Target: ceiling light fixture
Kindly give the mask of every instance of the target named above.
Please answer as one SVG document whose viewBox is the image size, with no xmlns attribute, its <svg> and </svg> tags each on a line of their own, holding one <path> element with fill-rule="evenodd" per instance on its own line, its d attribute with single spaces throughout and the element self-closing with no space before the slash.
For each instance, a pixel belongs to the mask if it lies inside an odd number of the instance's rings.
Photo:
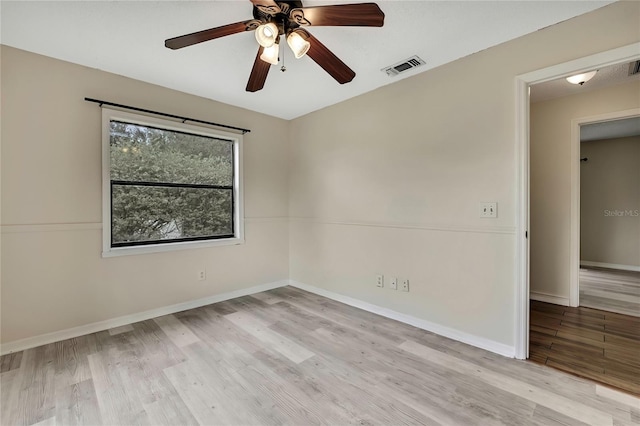
<svg viewBox="0 0 640 426">
<path fill-rule="evenodd" d="M 585 73 L 583 73 L 571 76 L 566 78 L 566 80 L 570 83 L 578 85 L 582 85 L 586 82 L 593 78 L 597 72 L 597 70 L 596 70 Z"/>
<path fill-rule="evenodd" d="M 297 31 L 292 31 L 287 37 L 287 42 L 289 46 L 293 52 L 296 59 L 303 57 L 307 53 L 310 48 L 310 43 L 303 37 L 304 33 Z"/>
<path fill-rule="evenodd" d="M 256 30 L 255 35 L 256 39 L 261 46 L 265 48 L 269 48 L 275 44 L 278 38 L 279 32 L 277 26 L 272 22 L 260 25 Z"/>
<path fill-rule="evenodd" d="M 262 53 L 260 59 L 270 64 L 274 65 L 278 64 L 279 58 L 279 40 L 276 41 L 272 46 L 264 48 Z"/>
</svg>

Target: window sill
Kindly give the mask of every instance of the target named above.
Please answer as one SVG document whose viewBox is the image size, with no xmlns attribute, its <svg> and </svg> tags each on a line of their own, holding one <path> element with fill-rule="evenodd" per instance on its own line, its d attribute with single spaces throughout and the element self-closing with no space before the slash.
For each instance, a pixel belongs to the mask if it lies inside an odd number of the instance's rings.
<svg viewBox="0 0 640 426">
<path fill-rule="evenodd" d="M 202 241 L 194 241 L 170 243 L 140 246 L 122 247 L 116 247 L 103 250 L 102 255 L 103 258 L 115 257 L 133 255 L 147 254 L 169 252 L 180 250 L 196 249 L 244 244 L 244 238 L 230 238 L 225 239 Z"/>
</svg>

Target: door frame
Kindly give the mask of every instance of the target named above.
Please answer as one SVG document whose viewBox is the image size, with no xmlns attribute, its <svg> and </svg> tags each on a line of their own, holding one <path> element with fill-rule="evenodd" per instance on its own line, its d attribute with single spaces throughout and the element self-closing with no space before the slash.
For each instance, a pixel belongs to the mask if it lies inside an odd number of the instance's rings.
<svg viewBox="0 0 640 426">
<path fill-rule="evenodd" d="M 636 117 L 640 117 L 640 108 L 624 110 L 573 119 L 571 123 L 571 217 L 570 225 L 571 227 L 570 264 L 571 269 L 570 282 L 570 306 L 576 307 L 579 306 L 579 294 L 580 244 L 580 184 L 581 132 L 580 128 L 584 125 L 607 122 Z"/>
<path fill-rule="evenodd" d="M 516 107 L 516 212 L 515 319 L 515 357 L 519 359 L 527 359 L 529 354 L 529 273 L 530 269 L 529 258 L 529 223 L 530 203 L 529 199 L 530 185 L 529 178 L 530 144 L 529 137 L 530 119 L 529 96 L 531 85 L 561 78 L 599 68 L 640 59 L 640 42 L 628 45 L 516 76 L 515 81 Z M 578 147 L 572 146 L 571 186 L 572 190 L 571 203 L 571 245 L 570 302 L 572 306 L 577 306 L 578 301 L 579 243 L 579 186 L 575 185 L 579 183 L 579 123 L 577 123 Z M 574 135 L 575 127 L 572 122 L 572 143 L 574 146 Z M 574 154 L 577 161 L 573 161 Z"/>
</svg>

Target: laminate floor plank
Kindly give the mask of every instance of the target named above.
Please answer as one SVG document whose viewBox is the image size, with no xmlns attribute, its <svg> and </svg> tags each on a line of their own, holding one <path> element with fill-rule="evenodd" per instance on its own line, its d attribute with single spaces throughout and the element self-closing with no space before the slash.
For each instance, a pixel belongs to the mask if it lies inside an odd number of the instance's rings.
<svg viewBox="0 0 640 426">
<path fill-rule="evenodd" d="M 467 376 L 476 377 L 490 385 L 506 391 L 514 395 L 544 406 L 574 419 L 590 425 L 597 426 L 609 425 L 613 423 L 613 416 L 602 412 L 591 407 L 558 395 L 546 389 L 536 387 L 510 377 L 484 369 L 466 361 L 457 359 L 414 342 L 408 341 L 399 346 L 400 348 L 441 366 L 461 373 Z"/>
<path fill-rule="evenodd" d="M 579 274 L 580 286 L 580 306 L 584 306 L 640 318 L 640 272 L 626 271 L 598 268 L 588 268 L 582 267 Z"/>
<path fill-rule="evenodd" d="M 295 363 L 299 363 L 313 356 L 314 353 L 276 332 L 272 330 L 263 322 L 249 312 L 238 312 L 224 316 L 225 318 L 273 349 L 286 357 Z"/>
<path fill-rule="evenodd" d="M 415 375 L 409 381 L 396 378 L 394 383 L 403 385 L 397 394 L 393 386 L 389 387 L 387 378 L 380 368 L 374 368 L 371 362 L 353 360 L 353 351 L 343 359 L 328 355 L 328 351 L 298 365 L 302 374 L 313 381 L 314 385 L 321 389 L 323 394 L 327 395 L 331 404 L 339 409 L 346 416 L 351 419 L 350 423 L 379 424 L 455 424 L 471 418 L 468 413 L 457 413 L 447 410 L 448 401 L 445 395 L 455 391 L 453 387 L 445 389 L 437 385 L 438 381 L 421 381 L 420 393 L 413 393 L 407 390 L 415 387 Z M 434 405 L 426 410 L 419 398 L 428 398 Z M 375 401 L 374 405 L 367 402 Z"/>
<path fill-rule="evenodd" d="M 99 409 L 97 397 L 92 379 L 88 379 L 80 382 L 67 385 L 63 387 L 59 385 L 56 389 L 56 411 L 55 415 L 56 423 L 64 425 L 92 425 L 101 424 L 102 420 Z"/>
<path fill-rule="evenodd" d="M 153 319 L 154 321 L 173 342 L 178 347 L 186 346 L 199 341 L 199 339 L 193 334 L 189 328 L 173 315 L 167 315 Z"/>
<path fill-rule="evenodd" d="M 225 393 L 225 389 L 213 380 L 211 374 L 208 370 L 202 371 L 196 363 L 190 360 L 184 363 L 166 368 L 165 373 L 173 385 L 190 412 L 200 425 L 219 424 L 248 424 L 254 419 L 247 415 L 247 408 L 237 409 L 236 401 L 232 404 L 226 404 L 227 399 Z"/>
<path fill-rule="evenodd" d="M 54 358 L 54 366 L 56 386 L 71 386 L 91 379 L 91 373 L 87 357 L 91 353 L 90 340 L 82 337 L 65 340 L 61 342 L 57 342 L 53 344 L 56 354 Z"/>
<path fill-rule="evenodd" d="M 272 293 L 264 292 L 260 293 L 259 293 L 251 295 L 250 297 L 254 298 L 268 304 L 272 304 L 284 301 L 284 299 Z"/>
<path fill-rule="evenodd" d="M 128 332 L 133 331 L 133 327 L 130 323 L 126 325 L 109 329 L 108 332 L 111 336 L 114 336 L 119 334 Z"/>
<path fill-rule="evenodd" d="M 307 386 L 306 379 L 297 367 L 292 365 L 284 371 L 275 371 L 267 364 L 258 360 L 251 366 L 237 371 L 240 376 L 258 392 L 270 397 L 273 405 L 279 407 L 282 413 L 288 421 L 293 421 L 300 424 L 321 424 L 325 421 L 334 424 L 346 423 L 348 419 L 340 414 L 335 410 L 322 410 L 317 402 L 323 401 L 327 402 L 325 392 L 321 392 L 316 383 L 311 386 Z M 299 386 L 293 387 L 289 386 L 289 380 L 297 382 Z M 291 375 L 292 370 L 297 371 Z"/>
<path fill-rule="evenodd" d="M 586 379 L 531 362 L 513 360 L 297 289 L 287 287 L 223 302 L 3 356 L 0 360 L 0 424 L 5 425 L 102 425 L 316 425 L 378 424 L 407 425 L 536 425 L 565 424 L 631 425 L 640 421 L 640 400 L 633 395 L 638 384 L 634 374 L 639 366 L 635 350 L 638 334 L 626 328 L 638 324 L 622 315 L 610 316 L 594 309 L 584 311 L 532 303 L 532 318 L 545 324 L 531 326 L 540 344 L 531 343 L 532 359 L 569 370 L 586 366 Z M 623 393 L 595 384 L 603 371 L 611 380 L 606 384 L 627 391 Z"/>
<path fill-rule="evenodd" d="M 20 352 L 7 354 L 0 357 L 0 374 L 3 373 L 14 370 L 20 367 L 22 359 L 23 351 Z"/>
<path fill-rule="evenodd" d="M 0 374 L 0 424 L 5 425 L 20 424 L 17 419 L 18 410 L 18 398 L 20 394 L 20 388 L 22 381 L 22 374 L 19 368 Z"/>
<path fill-rule="evenodd" d="M 118 425 L 123 424 L 132 425 L 149 424 L 150 422 L 135 389 L 130 387 L 130 382 L 127 378 L 127 372 L 119 368 L 121 358 L 128 355 L 113 351 L 109 353 L 89 354 L 89 361 L 98 402 L 98 408 L 104 425 Z"/>
<path fill-rule="evenodd" d="M 53 345 L 46 345 L 25 351 L 24 355 L 23 363 L 20 368 L 22 381 L 18 389 L 17 408 L 16 416 L 11 420 L 16 424 L 31 424 L 39 422 L 55 416 L 55 402 L 54 397 L 55 381 L 54 383 L 55 373 L 53 363 L 55 352 Z"/>
</svg>

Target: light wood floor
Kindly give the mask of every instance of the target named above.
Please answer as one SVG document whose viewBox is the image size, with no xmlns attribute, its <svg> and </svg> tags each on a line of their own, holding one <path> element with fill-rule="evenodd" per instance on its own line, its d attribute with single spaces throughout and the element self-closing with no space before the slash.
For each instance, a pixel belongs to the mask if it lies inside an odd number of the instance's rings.
<svg viewBox="0 0 640 426">
<path fill-rule="evenodd" d="M 589 307 L 602 310 L 640 317 L 640 272 L 614 270 L 610 269 L 594 268 L 586 268 L 582 267 L 580 270 L 580 306 Z"/>
<path fill-rule="evenodd" d="M 582 307 L 573 308 L 535 301 L 531 301 L 530 318 L 530 360 L 601 382 L 640 396 L 640 318 Z"/>
<path fill-rule="evenodd" d="M 129 424 L 197 424 L 268 425 L 272 424 L 479 425 L 631 425 L 640 422 L 640 400 L 575 376 L 529 362 L 509 359 L 299 290 L 286 287 L 49 345 L 5 356 L 1 360 L 1 421 L 3 425 L 26 424 Z"/>
</svg>

